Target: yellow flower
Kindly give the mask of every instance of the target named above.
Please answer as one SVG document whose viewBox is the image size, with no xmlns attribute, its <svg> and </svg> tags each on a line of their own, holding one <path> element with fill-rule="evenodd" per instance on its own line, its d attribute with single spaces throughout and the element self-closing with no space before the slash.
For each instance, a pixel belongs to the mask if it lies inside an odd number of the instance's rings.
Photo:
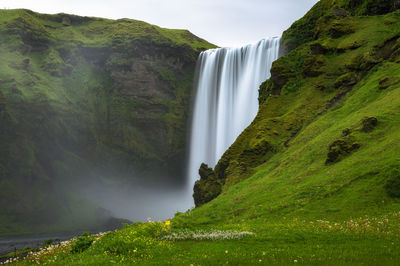
<svg viewBox="0 0 400 266">
<path fill-rule="evenodd" d="M 168 226 L 170 226 L 171 223 L 170 220 L 166 220 L 168 221 L 165 221 L 165 225 Z"/>
</svg>

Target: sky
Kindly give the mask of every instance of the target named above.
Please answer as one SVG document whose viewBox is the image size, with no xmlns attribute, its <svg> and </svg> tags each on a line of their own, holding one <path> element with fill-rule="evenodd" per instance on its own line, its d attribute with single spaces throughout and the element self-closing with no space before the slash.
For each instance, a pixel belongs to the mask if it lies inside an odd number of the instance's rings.
<svg viewBox="0 0 400 266">
<path fill-rule="evenodd" d="M 37 12 L 53 14 L 58 13 L 67 13 L 85 16 L 94 16 L 114 19 L 127 18 L 140 20 L 166 28 L 181 29 L 187 29 L 196 35 L 210 42 L 222 47 L 237 47 L 256 42 L 264 38 L 280 36 L 285 29 L 289 28 L 292 23 L 303 16 L 318 0 L 129 0 L 34 0 L 0 0 L 0 8 L 26 8 Z"/>
</svg>

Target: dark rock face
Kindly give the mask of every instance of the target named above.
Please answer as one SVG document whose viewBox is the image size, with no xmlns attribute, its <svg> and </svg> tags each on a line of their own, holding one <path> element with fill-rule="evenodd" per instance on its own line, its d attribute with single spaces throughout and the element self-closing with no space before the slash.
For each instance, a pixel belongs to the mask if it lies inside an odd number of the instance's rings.
<svg viewBox="0 0 400 266">
<path fill-rule="evenodd" d="M 193 196 L 195 203 L 196 207 L 200 206 L 210 201 L 215 198 L 221 193 L 222 185 L 217 179 L 215 172 L 205 164 L 203 163 L 199 170 L 200 180 L 196 181 L 194 188 L 194 192 Z"/>
<path fill-rule="evenodd" d="M 365 132 L 369 132 L 373 131 L 378 124 L 378 122 L 377 118 L 373 117 L 369 117 L 362 120 L 362 131 Z"/>
</svg>

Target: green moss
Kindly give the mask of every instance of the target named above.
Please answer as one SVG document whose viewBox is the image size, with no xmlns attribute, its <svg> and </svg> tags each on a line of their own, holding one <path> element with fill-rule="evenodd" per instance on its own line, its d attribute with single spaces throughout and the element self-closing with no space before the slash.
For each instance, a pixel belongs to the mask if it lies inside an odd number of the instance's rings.
<svg viewBox="0 0 400 266">
<path fill-rule="evenodd" d="M 386 14 L 400 9 L 400 6 L 397 0 L 381 0 L 377 1 L 369 0 L 364 1 L 360 0 L 341 0 L 337 1 L 333 0 L 321 0 L 302 18 L 294 23 L 290 28 L 283 33 L 282 40 L 284 53 L 290 51 L 301 45 L 319 38 L 323 32 L 329 32 L 331 36 L 337 38 L 347 34 L 351 33 L 356 29 L 352 28 L 358 26 L 354 23 L 349 23 L 352 19 L 346 15 L 346 11 L 350 15 L 356 16 L 365 15 L 377 15 Z M 327 20 L 332 20 L 332 22 L 324 25 Z M 343 9 L 345 12 L 337 12 L 338 9 Z"/>
<path fill-rule="evenodd" d="M 325 57 L 321 55 L 316 55 L 318 56 L 310 56 L 305 59 L 303 66 L 303 75 L 313 77 L 318 76 L 323 73 L 325 72 L 323 67 L 325 66 L 326 62 L 326 61 Z"/>
</svg>

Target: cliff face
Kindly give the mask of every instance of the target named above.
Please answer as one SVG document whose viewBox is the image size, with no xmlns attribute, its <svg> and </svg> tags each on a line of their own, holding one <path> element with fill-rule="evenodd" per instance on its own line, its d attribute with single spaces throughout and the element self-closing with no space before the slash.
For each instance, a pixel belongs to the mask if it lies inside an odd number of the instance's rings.
<svg viewBox="0 0 400 266">
<path fill-rule="evenodd" d="M 321 0 L 307 14 L 283 34 L 283 47 L 287 54 L 274 62 L 271 72 L 271 78 L 261 85 L 259 98 L 260 106 L 257 117 L 224 154 L 215 168 L 212 183 L 221 186 L 213 196 L 207 195 L 207 201 L 223 193 L 213 205 L 221 207 L 222 216 L 227 214 L 225 202 L 232 200 L 237 202 L 231 206 L 231 213 L 244 210 L 251 200 L 262 205 L 267 214 L 294 211 L 296 203 L 300 208 L 314 201 L 327 205 L 342 205 L 331 198 L 340 197 L 344 184 L 357 186 L 357 192 L 348 198 L 364 197 L 366 180 L 355 182 L 364 176 L 373 176 L 375 182 L 388 183 L 396 174 L 384 174 L 400 168 L 396 156 L 389 158 L 398 147 L 399 139 L 386 130 L 390 129 L 400 132 L 394 116 L 399 112 L 400 14 L 398 1 L 337 1 Z M 371 201 L 387 200 L 387 193 L 380 186 L 376 186 Z M 210 216 L 211 209 L 207 205 L 199 211 L 199 215 Z M 359 201 L 350 206 L 358 206 L 358 212 L 368 207 Z M 393 146 L 387 146 L 378 140 L 391 139 Z M 239 203 L 235 198 L 248 198 L 247 203 Z M 203 180 L 204 186 L 212 185 Z M 261 203 L 261 197 L 268 203 Z M 381 150 L 381 158 L 376 157 Z M 266 192 L 264 197 L 258 194 Z M 357 165 L 349 166 L 356 161 Z M 201 199 L 203 195 L 195 195 Z"/>
<path fill-rule="evenodd" d="M 60 217 L 56 212 L 63 213 L 71 201 L 71 196 L 56 190 L 60 187 L 73 187 L 86 179 L 114 176 L 118 181 L 130 176 L 156 179 L 165 178 L 167 182 L 182 182 L 183 157 L 186 145 L 186 126 L 192 82 L 198 52 L 214 46 L 184 30 L 168 30 L 142 22 L 126 19 L 116 20 L 82 17 L 64 14 L 52 15 L 39 14 L 26 10 L 0 10 L 0 191 L 1 222 L 5 224 L 4 232 L 11 233 L 14 225 L 29 217 L 28 224 Z"/>
</svg>

